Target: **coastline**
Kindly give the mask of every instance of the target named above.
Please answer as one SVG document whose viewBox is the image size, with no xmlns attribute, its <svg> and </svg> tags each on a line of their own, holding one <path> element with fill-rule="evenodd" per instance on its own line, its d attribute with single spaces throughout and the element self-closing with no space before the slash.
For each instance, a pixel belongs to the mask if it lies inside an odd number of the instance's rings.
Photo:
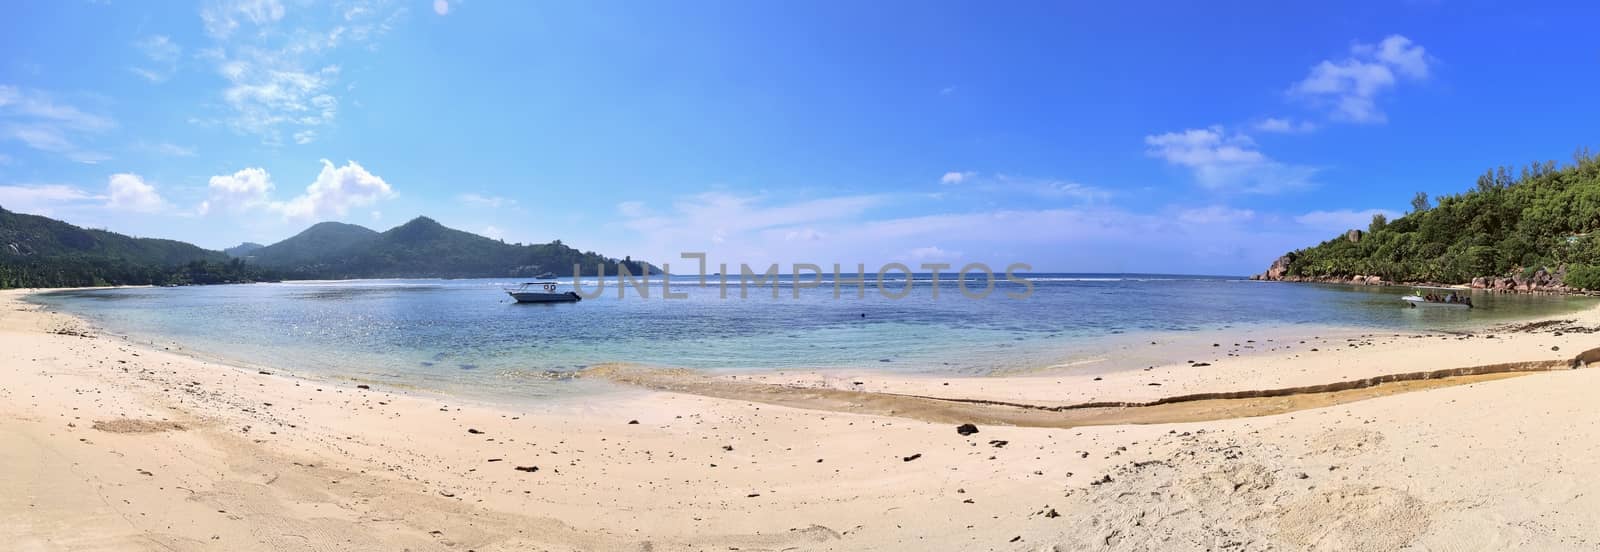
<svg viewBox="0 0 1600 552">
<path fill-rule="evenodd" d="M 650 390 L 607 395 L 605 405 L 566 400 L 527 409 L 470 403 L 372 384 L 299 378 L 277 369 L 239 368 L 86 333 L 84 322 L 19 300 L 29 290 L 0 292 L 0 456 L 13 469 L 0 480 L 0 537 L 24 550 L 91 549 L 210 550 L 490 550 L 895 549 L 1204 548 L 1238 543 L 1245 548 L 1577 547 L 1598 537 L 1585 512 L 1600 504 L 1600 483 L 1591 483 L 1600 416 L 1585 406 L 1600 384 L 1600 371 L 1565 370 L 1409 392 L 1268 416 L 1175 423 L 1057 428 L 982 425 L 975 436 L 893 412 L 867 414 Z M 1361 378 L 1502 363 L 1563 360 L 1600 344 L 1586 332 L 1373 334 L 1287 343 L 1199 368 L 1180 363 L 1143 370 L 966 377 L 829 371 L 708 376 L 788 394 L 820 389 L 1060 406 L 1101 401 L 1145 402 L 1187 394 L 1318 385 Z M 1580 328 L 1600 327 L 1599 307 L 1570 316 Z"/>
</svg>

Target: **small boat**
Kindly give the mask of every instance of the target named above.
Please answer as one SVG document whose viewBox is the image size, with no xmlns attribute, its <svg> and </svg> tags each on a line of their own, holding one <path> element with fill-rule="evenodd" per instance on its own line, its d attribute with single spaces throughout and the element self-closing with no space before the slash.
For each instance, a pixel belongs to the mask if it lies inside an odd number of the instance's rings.
<svg viewBox="0 0 1600 552">
<path fill-rule="evenodd" d="M 1451 294 L 1444 296 L 1427 296 L 1418 292 L 1412 295 L 1403 296 L 1401 300 L 1405 301 L 1413 308 L 1419 307 L 1472 308 L 1471 298 L 1461 295 Z"/>
<path fill-rule="evenodd" d="M 554 282 L 526 282 L 515 288 L 504 290 L 519 303 L 577 302 L 581 300 L 581 296 L 572 291 L 562 292 L 557 291 L 558 284 Z"/>
</svg>

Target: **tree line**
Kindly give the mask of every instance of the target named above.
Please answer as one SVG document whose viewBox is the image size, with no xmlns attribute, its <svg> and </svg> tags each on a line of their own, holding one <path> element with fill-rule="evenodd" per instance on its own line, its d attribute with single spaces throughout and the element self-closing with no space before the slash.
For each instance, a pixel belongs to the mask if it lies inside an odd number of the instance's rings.
<svg viewBox="0 0 1600 552">
<path fill-rule="evenodd" d="M 1575 152 L 1572 163 L 1560 165 L 1553 161 L 1532 162 L 1518 170 L 1503 166 L 1485 172 L 1471 189 L 1461 193 L 1433 198 L 1420 191 L 1412 199 L 1410 213 L 1391 221 L 1381 214 L 1374 215 L 1365 233 L 1355 240 L 1342 236 L 1290 253 L 1289 275 L 1310 278 L 1332 278 L 1374 274 L 1392 282 L 1420 281 L 1463 284 L 1475 277 L 1530 274 L 1542 268 L 1550 272 L 1566 267 L 1566 285 L 1586 289 L 1600 289 L 1600 237 L 1593 233 L 1600 228 L 1600 157 L 1585 148 Z"/>
</svg>

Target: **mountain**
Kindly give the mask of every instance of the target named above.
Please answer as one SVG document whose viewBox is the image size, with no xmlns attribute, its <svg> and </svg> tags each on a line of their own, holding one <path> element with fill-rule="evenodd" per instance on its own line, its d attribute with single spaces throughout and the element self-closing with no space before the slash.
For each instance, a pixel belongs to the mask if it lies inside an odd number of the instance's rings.
<svg viewBox="0 0 1600 552">
<path fill-rule="evenodd" d="M 172 265 L 187 263 L 191 261 L 227 261 L 227 256 L 220 252 L 208 250 L 183 242 L 162 239 L 136 238 L 103 230 L 85 229 L 60 221 L 41 216 L 16 213 L 0 209 L 0 259 L 51 258 L 77 255 Z"/>
<path fill-rule="evenodd" d="M 314 225 L 290 238 L 261 248 L 253 252 L 251 262 L 264 266 L 280 268 L 303 273 L 315 273 L 330 269 L 329 263 L 336 264 L 347 251 L 353 251 L 366 242 L 376 239 L 379 233 L 361 226 L 334 222 L 323 222 Z"/>
<path fill-rule="evenodd" d="M 16 213 L 0 208 L 0 287 L 70 287 L 74 286 L 208 283 L 269 279 L 270 275 L 260 270 L 229 262 L 227 254 L 172 240 L 137 238 L 102 230 L 86 229 L 46 217 Z"/>
<path fill-rule="evenodd" d="M 446 227 L 431 218 L 420 217 L 381 233 L 358 226 L 330 222 L 320 223 L 291 238 L 255 251 L 251 263 L 283 271 L 295 278 L 475 277 L 532 277 L 547 272 L 569 277 L 575 263 L 586 274 L 594 274 L 598 265 L 606 265 L 606 274 L 616 274 L 618 263 L 625 263 L 635 275 L 644 270 L 659 272 L 645 263 L 613 259 L 591 252 L 580 252 L 557 241 L 548 244 L 526 245 L 513 244 Z"/>
<path fill-rule="evenodd" d="M 1480 175 L 1474 188 L 1463 193 L 1439 197 L 1436 205 L 1421 191 L 1412 200 L 1412 212 L 1391 222 L 1376 214 L 1366 230 L 1352 230 L 1320 244 L 1286 254 L 1256 280 L 1351 281 L 1359 275 L 1366 281 L 1463 284 L 1492 289 L 1528 291 L 1545 290 L 1600 289 L 1600 194 L 1600 157 L 1585 148 L 1576 153 L 1572 164 L 1558 166 L 1554 161 L 1535 162 L 1516 172 L 1505 166 Z"/>
<path fill-rule="evenodd" d="M 231 258 L 246 257 L 265 246 L 252 242 L 244 242 L 237 246 L 225 249 L 222 251 Z"/>
</svg>

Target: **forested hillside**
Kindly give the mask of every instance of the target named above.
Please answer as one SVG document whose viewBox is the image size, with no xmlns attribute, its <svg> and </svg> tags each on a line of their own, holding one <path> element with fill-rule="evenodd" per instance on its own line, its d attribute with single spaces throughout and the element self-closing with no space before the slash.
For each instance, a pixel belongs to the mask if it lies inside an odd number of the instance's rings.
<svg viewBox="0 0 1600 552">
<path fill-rule="evenodd" d="M 296 279 L 398 278 L 403 277 L 535 277 L 547 273 L 568 277 L 577 265 L 585 275 L 594 275 L 602 265 L 609 276 L 625 264 L 633 274 L 657 273 L 648 263 L 609 258 L 594 252 L 581 252 L 558 242 L 530 245 L 514 244 L 448 228 L 424 216 L 382 233 L 355 225 L 332 222 L 319 223 L 288 239 L 269 246 L 246 244 L 230 249 L 231 255 L 178 241 L 132 237 L 101 230 L 85 229 L 46 217 L 13 213 L 0 208 L 0 288 L 27 287 L 71 287 L 113 285 L 186 285 Z"/>
<path fill-rule="evenodd" d="M 252 281 L 275 278 L 267 271 L 232 261 L 222 252 L 203 249 L 187 243 L 162 239 L 136 238 L 102 230 L 86 229 L 42 216 L 13 213 L 0 207 L 0 288 L 25 287 L 71 287 L 105 285 L 161 285 Z"/>
<path fill-rule="evenodd" d="M 513 244 L 446 227 L 427 217 L 419 217 L 405 224 L 381 233 L 360 226 L 328 222 L 318 224 L 295 236 L 252 252 L 250 262 L 282 272 L 288 277 L 324 279 L 430 277 L 466 278 L 471 277 L 534 277 L 544 273 L 570 277 L 575 264 L 585 275 L 593 275 L 603 264 L 607 274 L 616 274 L 618 264 L 626 264 L 635 275 L 652 269 L 648 264 L 629 260 L 620 261 L 592 252 L 580 252 L 557 241 L 547 244 L 525 245 Z"/>
<path fill-rule="evenodd" d="M 1391 282 L 1469 283 L 1475 278 L 1516 278 L 1519 285 L 1537 274 L 1555 286 L 1600 290 L 1600 236 L 1593 233 L 1600 228 L 1600 158 L 1585 148 L 1576 153 L 1572 164 L 1560 165 L 1553 161 L 1532 163 L 1518 170 L 1502 167 L 1484 173 L 1473 188 L 1462 193 L 1438 197 L 1436 203 L 1420 192 L 1413 198 L 1409 214 L 1391 221 L 1375 215 L 1365 232 L 1352 232 L 1286 255 L 1262 278 L 1328 280 L 1372 275 Z"/>
</svg>

